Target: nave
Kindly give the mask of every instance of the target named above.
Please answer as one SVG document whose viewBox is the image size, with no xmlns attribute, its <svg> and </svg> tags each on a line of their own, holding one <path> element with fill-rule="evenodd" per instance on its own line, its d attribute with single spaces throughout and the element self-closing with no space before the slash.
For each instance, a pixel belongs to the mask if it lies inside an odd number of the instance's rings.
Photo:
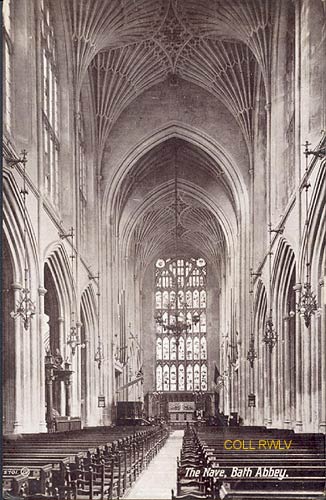
<svg viewBox="0 0 326 500">
<path fill-rule="evenodd" d="M 2 372 L 2 428 L 4 436 L 4 493 L 7 497 L 69 500 L 140 495 L 148 471 L 168 459 L 171 473 L 165 484 L 177 495 L 235 498 L 264 498 L 260 485 L 275 498 L 319 497 L 320 493 L 326 416 L 326 0 L 3 0 L 3 89 Z M 224 449 L 225 440 L 244 442 L 251 439 L 293 441 L 293 449 Z M 253 458 L 264 466 L 285 461 L 291 474 L 287 479 L 257 478 Z M 185 433 L 180 468 L 168 454 L 170 445 L 182 429 Z M 206 463 L 223 464 L 227 481 L 200 476 Z M 248 477 L 227 477 L 238 462 L 249 468 Z M 199 478 L 184 477 L 183 459 L 199 470 Z"/>
<path fill-rule="evenodd" d="M 4 444 L 4 500 L 118 500 L 123 498 L 130 500 L 196 500 L 271 500 L 311 500 L 324 498 L 326 481 L 325 454 L 325 435 L 312 433 L 297 434 L 292 431 L 259 427 L 238 427 L 194 426 L 189 425 L 183 430 L 169 430 L 158 425 L 147 428 L 98 428 L 61 434 L 27 436 Z M 13 477 L 8 478 L 10 469 Z"/>
</svg>

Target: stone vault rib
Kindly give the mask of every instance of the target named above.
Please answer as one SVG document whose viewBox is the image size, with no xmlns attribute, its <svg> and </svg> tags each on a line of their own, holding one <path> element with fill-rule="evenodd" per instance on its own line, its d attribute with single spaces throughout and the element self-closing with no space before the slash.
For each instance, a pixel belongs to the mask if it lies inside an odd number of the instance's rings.
<svg viewBox="0 0 326 500">
<path fill-rule="evenodd" d="M 69 22 L 73 45 L 74 67 L 77 90 L 80 90 L 83 79 L 92 60 L 96 54 L 105 49 L 121 47 L 125 45 L 142 41 L 151 38 L 160 27 L 166 13 L 168 6 L 164 0 L 139 0 L 135 2 L 128 0 L 62 0 Z"/>
<path fill-rule="evenodd" d="M 119 49 L 115 49 L 97 54 L 91 64 L 93 89 L 95 100 L 95 104 L 97 124 L 98 140 L 100 151 L 103 150 L 105 143 L 112 125 L 126 106 L 135 98 L 147 89 L 165 79 L 168 63 L 163 53 L 155 43 L 151 41 L 146 41 L 140 44 L 132 44 Z"/>
<path fill-rule="evenodd" d="M 216 40 L 194 39 L 187 44 L 179 58 L 178 70 L 182 77 L 199 85 L 217 96 L 227 107 L 232 113 L 240 126 L 250 151 L 253 133 L 252 115 L 255 99 L 255 77 L 257 70 L 257 64 L 251 50 L 243 44 L 231 42 L 223 42 Z"/>
</svg>

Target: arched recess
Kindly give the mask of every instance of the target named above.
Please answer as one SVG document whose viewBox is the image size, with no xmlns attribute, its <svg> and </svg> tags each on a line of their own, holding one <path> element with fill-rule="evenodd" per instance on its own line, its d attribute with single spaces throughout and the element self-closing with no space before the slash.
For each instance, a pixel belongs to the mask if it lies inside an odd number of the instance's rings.
<svg viewBox="0 0 326 500">
<path fill-rule="evenodd" d="M 75 288 L 72 284 L 71 265 L 69 265 L 68 256 L 63 246 L 57 245 L 51 252 L 49 256 L 45 259 L 44 270 L 44 281 L 47 292 L 45 296 L 45 312 L 49 317 L 50 332 L 49 343 L 53 355 L 52 348 L 62 350 L 62 355 L 67 355 L 66 348 L 66 340 L 65 323 L 69 324 L 71 311 L 76 311 L 75 305 L 76 303 L 76 297 Z"/>
<path fill-rule="evenodd" d="M 55 282 L 55 277 L 53 276 L 51 268 L 48 263 L 45 263 L 44 270 L 44 285 L 47 292 L 44 299 L 44 312 L 48 321 L 48 328 L 45 334 L 44 343 L 46 351 L 50 350 L 53 356 L 59 355 L 62 350 L 61 329 L 62 318 L 60 312 L 59 298 Z M 53 408 L 61 415 L 64 410 L 62 406 L 61 390 L 62 390 L 61 384 L 55 384 L 53 393 Z"/>
<path fill-rule="evenodd" d="M 10 392 L 4 391 L 3 408 L 7 419 L 4 431 L 10 433 L 32 432 L 45 430 L 44 413 L 44 396 L 43 391 L 39 389 L 43 385 L 41 356 L 42 346 L 39 341 L 39 312 L 38 289 L 40 276 L 38 262 L 37 246 L 34 232 L 29 216 L 30 200 L 27 195 L 25 214 L 19 185 L 23 183 L 21 178 L 11 171 L 4 168 L 3 175 L 3 241 L 4 245 L 3 266 L 4 291 L 3 295 L 4 307 L 2 322 L 5 326 L 2 348 L 4 362 L 10 361 Z M 25 285 L 24 281 L 26 269 L 28 269 L 26 286 L 30 291 L 30 298 L 36 306 L 36 315 L 32 317 L 27 331 L 24 327 L 22 319 L 18 316 L 14 319 L 10 317 L 10 312 L 16 310 L 17 303 L 21 300 L 21 290 Z M 29 396 L 37 389 L 34 399 Z M 14 375 L 15 380 L 11 379 Z"/>
<path fill-rule="evenodd" d="M 64 361 L 71 359 L 71 353 L 67 345 L 72 312 L 77 310 L 73 307 L 76 303 L 75 290 L 72 284 L 72 279 L 71 270 L 66 252 L 63 245 L 56 244 L 51 250 L 44 263 L 44 284 L 46 292 L 44 299 L 44 310 L 46 326 L 43 333 L 44 356 L 50 352 L 57 367 L 57 374 L 52 383 L 52 390 L 47 383 L 46 390 L 46 407 L 50 404 L 48 395 L 51 390 L 53 402 L 52 403 L 53 411 L 49 412 L 47 407 L 47 412 L 48 428 L 52 423 L 52 419 L 56 416 L 70 416 L 71 412 L 71 399 L 70 386 L 71 380 L 68 373 L 64 373 L 65 367 Z M 74 392 L 76 393 L 76 387 L 73 387 Z M 58 371 L 62 371 L 61 376 Z"/>
<path fill-rule="evenodd" d="M 95 295 L 93 288 L 90 284 L 84 291 L 81 296 L 80 311 L 81 326 L 80 335 L 81 346 L 80 355 L 80 374 L 81 394 L 80 405 L 81 403 L 80 413 L 83 425 L 85 426 L 95 423 L 99 423 L 94 421 L 94 408 L 97 406 L 95 398 L 98 393 L 98 382 L 100 374 L 97 366 L 94 361 L 94 354 L 97 348 L 98 330 L 98 312 L 96 304 Z"/>
<path fill-rule="evenodd" d="M 274 261 L 272 275 L 274 322 L 278 337 L 274 350 L 272 358 L 272 378 L 273 421 L 283 427 L 292 427 L 292 422 L 295 418 L 296 408 L 297 374 L 298 367 L 297 352 L 297 343 L 296 322 L 293 314 L 296 308 L 296 300 L 294 288 L 296 280 L 296 264 L 294 252 L 284 237 L 279 242 Z"/>
</svg>

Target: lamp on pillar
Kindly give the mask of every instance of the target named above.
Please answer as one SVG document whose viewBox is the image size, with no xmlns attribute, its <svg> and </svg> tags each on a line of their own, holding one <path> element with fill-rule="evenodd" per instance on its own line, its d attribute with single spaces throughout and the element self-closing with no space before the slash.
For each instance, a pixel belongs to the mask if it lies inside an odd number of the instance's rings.
<svg viewBox="0 0 326 500">
<path fill-rule="evenodd" d="M 97 326 L 98 340 L 97 349 L 94 356 L 94 361 L 97 363 L 99 371 L 101 368 L 103 360 L 104 362 L 103 344 L 101 340 L 100 329 L 100 293 L 98 290 L 97 297 Z M 100 272 L 95 276 L 89 275 L 89 279 L 96 280 L 97 280 L 98 286 L 99 287 Z"/>
<path fill-rule="evenodd" d="M 74 317 L 75 313 L 73 311 L 71 314 L 71 320 L 70 333 L 68 338 L 67 343 L 70 346 L 72 355 L 74 356 L 76 352 L 76 348 L 81 344 L 78 332 L 78 327 L 75 323 L 75 321 Z"/>
<path fill-rule="evenodd" d="M 273 323 L 273 309 L 272 304 L 273 306 L 272 287 L 272 243 L 271 236 L 273 232 L 282 234 L 284 229 L 283 227 L 276 229 L 272 229 L 271 222 L 269 225 L 269 300 L 270 304 L 269 315 L 266 321 L 264 334 L 263 341 L 269 348 L 270 352 L 271 353 L 278 340 L 278 335 Z"/>
<path fill-rule="evenodd" d="M 257 357 L 257 353 L 255 349 L 253 335 L 252 337 L 249 344 L 249 349 L 247 355 L 247 360 L 249 361 L 251 369 L 252 368 L 253 368 L 254 361 Z"/>
<path fill-rule="evenodd" d="M 311 318 L 314 314 L 318 318 L 321 314 L 321 308 L 318 307 L 317 296 L 312 290 L 310 279 L 310 263 L 306 263 L 307 272 L 306 279 L 303 285 L 299 285 L 295 288 L 299 293 L 299 300 L 296 305 L 297 311 L 304 320 L 305 325 L 308 329 L 311 322 Z M 294 311 L 290 311 L 289 315 L 292 316 L 296 315 Z"/>
<path fill-rule="evenodd" d="M 265 327 L 265 333 L 263 338 L 263 342 L 269 347 L 271 353 L 273 349 L 277 342 L 278 338 L 278 336 L 273 323 L 272 316 L 270 315 L 266 322 Z"/>
<path fill-rule="evenodd" d="M 79 334 L 79 329 L 82 324 L 75 322 L 75 312 L 76 311 L 72 310 L 71 315 L 71 319 L 69 335 L 66 343 L 70 346 L 72 356 L 75 356 L 77 346 L 81 345 Z M 70 232 L 66 233 L 63 232 L 59 232 L 59 237 L 62 239 L 71 238 L 71 265 L 72 287 L 72 301 L 73 299 L 73 291 L 75 282 L 74 263 L 75 256 L 74 251 L 75 253 L 74 244 L 74 227 L 70 227 Z"/>
<path fill-rule="evenodd" d="M 30 326 L 31 320 L 36 313 L 36 304 L 31 300 L 29 287 L 30 277 L 30 272 L 28 264 L 27 245 L 27 218 L 26 197 L 28 194 L 26 187 L 26 173 L 27 153 L 25 149 L 21 153 L 21 158 L 6 158 L 6 160 L 12 168 L 13 167 L 21 163 L 23 166 L 23 187 L 20 191 L 22 196 L 23 204 L 22 210 L 23 214 L 23 248 L 24 270 L 24 285 L 20 292 L 20 296 L 14 311 L 11 311 L 10 316 L 14 319 L 19 317 L 23 320 L 24 329 L 28 330 Z"/>
<path fill-rule="evenodd" d="M 308 210 L 309 206 L 308 193 L 308 189 L 312 186 L 307 181 L 303 185 L 305 192 L 306 218 L 305 219 L 306 237 L 304 258 L 306 270 L 305 282 L 301 285 L 300 283 L 295 286 L 294 289 L 299 295 L 296 305 L 296 311 L 304 320 L 304 324 L 308 329 L 310 326 L 312 316 L 319 317 L 321 314 L 321 308 L 319 308 L 316 293 L 313 292 L 311 282 L 311 266 L 309 256 L 309 225 Z M 306 142 L 305 146 L 306 148 L 305 152 L 306 160 L 306 173 L 308 169 L 307 159 L 311 152 L 307 149 L 309 144 Z M 295 311 L 290 311 L 289 315 L 292 317 L 295 315 Z"/>
<path fill-rule="evenodd" d="M 104 395 L 103 395 L 101 370 L 102 364 L 104 360 L 103 344 L 101 340 L 100 329 L 100 293 L 99 288 L 100 284 L 99 282 L 100 276 L 100 272 L 95 276 L 89 276 L 89 279 L 97 280 L 98 285 L 97 300 L 97 328 L 98 338 L 97 349 L 94 356 L 94 360 L 97 364 L 99 372 L 99 387 L 98 404 L 98 408 L 106 408 L 106 400 Z"/>
</svg>

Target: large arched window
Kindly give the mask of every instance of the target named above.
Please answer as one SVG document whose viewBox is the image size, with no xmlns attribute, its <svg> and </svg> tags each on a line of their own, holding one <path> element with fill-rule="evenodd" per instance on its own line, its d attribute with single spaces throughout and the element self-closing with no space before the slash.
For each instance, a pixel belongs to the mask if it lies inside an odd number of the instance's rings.
<svg viewBox="0 0 326 500">
<path fill-rule="evenodd" d="M 206 328 L 206 301 L 207 297 L 206 284 L 207 269 L 205 260 L 201 258 L 191 258 L 189 259 L 158 259 L 155 268 L 155 289 L 154 293 L 156 318 L 160 318 L 156 325 L 156 389 L 166 391 L 206 391 L 208 386 L 207 377 L 207 351 Z M 177 333 L 170 328 L 176 321 L 176 314 L 179 322 L 187 323 L 188 327 L 185 331 Z"/>
<path fill-rule="evenodd" d="M 49 0 L 41 0 L 41 29 L 42 63 L 42 75 L 43 79 L 42 90 L 42 110 L 43 132 L 44 168 L 44 180 L 46 193 L 54 204 L 58 205 L 58 157 L 59 151 L 58 128 L 58 77 L 56 51 L 54 32 L 49 4 Z"/>
</svg>

